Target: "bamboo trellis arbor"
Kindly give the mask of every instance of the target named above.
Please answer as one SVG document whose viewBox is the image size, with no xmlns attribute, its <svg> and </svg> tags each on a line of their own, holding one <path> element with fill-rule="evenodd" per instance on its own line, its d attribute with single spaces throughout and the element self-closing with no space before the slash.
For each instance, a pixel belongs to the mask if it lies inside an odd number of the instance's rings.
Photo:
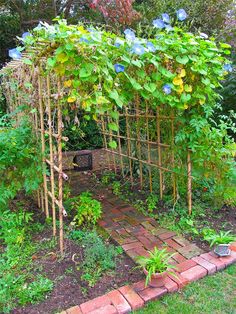
<svg viewBox="0 0 236 314">
<path fill-rule="evenodd" d="M 183 177 L 186 182 L 187 197 L 189 212 L 190 214 L 192 209 L 192 175 L 190 151 L 186 149 L 186 160 L 180 161 L 176 155 L 177 148 L 174 142 L 175 131 L 177 127 L 175 121 L 175 112 L 171 109 L 167 115 L 162 105 L 154 109 L 147 103 L 143 105 L 137 95 L 135 103 L 130 104 L 118 112 L 118 132 L 111 131 L 108 127 L 111 117 L 105 113 L 100 115 L 97 122 L 100 126 L 107 158 L 108 166 L 124 176 L 129 176 L 132 185 L 138 176 L 140 188 L 148 185 L 151 192 L 158 192 L 152 184 L 157 175 L 160 200 L 167 191 L 167 183 L 171 188 L 174 202 L 178 197 L 178 176 Z M 41 147 L 43 168 L 43 184 L 37 194 L 39 207 L 44 211 L 47 217 L 52 217 L 53 233 L 55 237 L 59 230 L 60 247 L 61 252 L 63 252 L 63 218 L 66 214 L 63 204 L 63 181 L 69 179 L 62 169 L 62 144 L 69 139 L 63 136 L 64 118 L 62 110 L 63 88 L 63 78 L 59 78 L 54 72 L 45 72 L 45 58 L 40 58 L 35 65 L 27 65 L 22 60 L 9 62 L 0 72 L 4 73 L 2 80 L 9 111 L 13 112 L 20 106 L 24 105 L 30 114 L 32 124 Z M 109 147 L 109 142 L 115 140 L 117 144 L 116 148 Z M 185 173 L 175 171 L 181 166 Z M 59 229 L 58 231 L 56 223 L 57 217 L 59 218 Z"/>
</svg>

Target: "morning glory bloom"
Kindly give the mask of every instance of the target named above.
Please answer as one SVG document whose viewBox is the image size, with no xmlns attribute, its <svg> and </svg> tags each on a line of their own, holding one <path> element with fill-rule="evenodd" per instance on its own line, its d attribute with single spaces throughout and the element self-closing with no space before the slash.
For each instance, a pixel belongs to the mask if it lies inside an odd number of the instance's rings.
<svg viewBox="0 0 236 314">
<path fill-rule="evenodd" d="M 119 38 L 118 37 L 115 41 L 114 45 L 117 47 L 121 47 L 119 46 L 124 45 L 124 41 Z"/>
<path fill-rule="evenodd" d="M 141 55 L 145 53 L 145 48 L 141 45 L 136 43 L 136 44 L 133 45 L 131 51 L 136 54 L 139 55 Z"/>
<path fill-rule="evenodd" d="M 233 68 L 231 64 L 225 64 L 223 67 L 225 71 L 230 72 L 234 71 L 233 70 Z"/>
<path fill-rule="evenodd" d="M 136 38 L 134 31 L 133 31 L 130 29 L 126 29 L 124 32 L 125 36 L 127 40 L 134 41 Z"/>
<path fill-rule="evenodd" d="M 25 39 L 27 37 L 32 37 L 32 34 L 28 32 L 24 32 L 22 35 L 22 38 Z"/>
<path fill-rule="evenodd" d="M 173 31 L 173 27 L 172 26 L 168 24 L 168 26 L 167 24 L 165 28 L 166 30 L 167 31 Z"/>
<path fill-rule="evenodd" d="M 162 29 L 165 28 L 165 24 L 163 20 L 159 19 L 155 19 L 154 21 L 153 19 L 153 25 L 154 27 Z"/>
<path fill-rule="evenodd" d="M 172 90 L 170 85 L 169 84 L 165 84 L 163 87 L 163 89 L 164 93 L 168 95 L 169 94 L 170 94 Z"/>
<path fill-rule="evenodd" d="M 156 50 L 156 48 L 152 42 L 147 42 L 146 46 L 149 51 L 151 52 L 155 52 Z"/>
<path fill-rule="evenodd" d="M 83 37 L 81 37 L 80 40 L 80 42 L 89 43 L 89 40 Z"/>
<path fill-rule="evenodd" d="M 115 64 L 114 66 L 115 70 L 117 73 L 124 72 L 125 68 L 123 65 L 119 64 Z"/>
<path fill-rule="evenodd" d="M 201 38 L 208 39 L 208 35 L 204 33 L 200 32 L 202 33 L 199 34 Z"/>
<path fill-rule="evenodd" d="M 168 14 L 167 13 L 163 13 L 162 15 L 162 19 L 165 23 L 169 24 L 167 23 L 170 23 L 170 18 Z"/>
<path fill-rule="evenodd" d="M 188 16 L 185 10 L 183 9 L 179 9 L 177 12 L 177 17 L 179 21 L 184 21 L 187 17 Z"/>
<path fill-rule="evenodd" d="M 13 48 L 15 49 L 10 49 L 9 52 L 9 57 L 11 57 L 13 59 L 18 60 L 16 59 L 21 59 L 22 55 L 20 51 L 17 50 L 17 48 Z"/>
</svg>

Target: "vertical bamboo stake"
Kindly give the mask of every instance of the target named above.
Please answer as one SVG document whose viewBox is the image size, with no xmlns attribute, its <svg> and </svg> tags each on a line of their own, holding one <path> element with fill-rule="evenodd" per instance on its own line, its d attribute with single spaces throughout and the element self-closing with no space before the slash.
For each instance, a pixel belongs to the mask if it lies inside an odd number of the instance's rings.
<svg viewBox="0 0 236 314">
<path fill-rule="evenodd" d="M 120 118 L 118 115 L 118 122 L 117 120 L 118 125 L 118 129 L 117 133 L 118 137 L 118 145 L 119 153 L 119 157 L 121 168 L 122 177 L 124 178 L 124 166 L 122 153 L 122 149 L 120 135 L 120 129 L 119 118 Z M 118 114 L 119 116 L 119 113 Z"/>
<path fill-rule="evenodd" d="M 51 107 L 50 96 L 51 98 L 50 83 L 50 77 L 51 76 L 47 75 L 47 95 L 48 99 L 47 106 L 48 117 L 49 135 L 50 157 L 50 176 L 51 184 L 52 204 L 52 209 L 53 229 L 53 236 L 56 236 L 56 212 L 54 198 L 55 200 L 55 189 L 54 170 L 54 159 L 53 148 L 52 129 L 52 122 Z"/>
<path fill-rule="evenodd" d="M 60 249 L 62 255 L 63 253 L 64 249 L 63 236 L 64 238 L 63 231 L 63 180 L 62 171 L 63 173 L 62 164 L 62 115 L 60 99 L 61 95 L 61 84 L 59 79 L 58 82 L 58 166 L 59 170 L 58 183 L 58 190 L 59 190 L 58 194 L 59 210 L 59 225 Z"/>
<path fill-rule="evenodd" d="M 149 178 L 150 192 L 152 192 L 152 177 L 151 164 L 150 166 L 151 162 L 150 146 L 149 135 L 149 123 L 148 110 L 148 106 L 146 102 L 145 116 L 146 114 L 146 127 L 147 141 L 148 153 L 147 151 L 148 155 L 148 164 L 149 164 L 148 168 L 149 174 Z"/>
<path fill-rule="evenodd" d="M 191 155 L 190 150 L 188 150 L 187 157 L 187 172 L 188 178 L 187 183 L 188 199 L 188 205 L 189 215 L 191 215 L 192 211 L 192 178 L 191 174 L 192 170 L 191 159 Z"/>
<path fill-rule="evenodd" d="M 141 190 L 143 187 L 143 174 L 141 158 L 141 143 L 140 138 L 141 140 L 140 133 L 140 122 L 139 105 L 139 98 L 137 94 L 136 101 L 136 111 L 137 129 L 137 151 L 139 162 L 140 180 L 140 184 Z"/>
<path fill-rule="evenodd" d="M 175 135 L 174 126 L 174 116 L 172 112 L 171 119 L 171 140 L 172 144 L 171 153 L 172 169 L 172 171 L 175 164 L 175 160 L 174 147 L 174 133 Z M 174 172 L 172 172 L 173 189 L 173 196 L 174 202 L 175 202 L 177 198 L 176 183 L 176 176 Z"/>
<path fill-rule="evenodd" d="M 157 108 L 156 117 L 157 117 L 156 121 L 157 127 L 157 135 L 158 153 L 158 166 L 161 167 L 162 165 L 161 148 L 160 144 L 161 142 L 160 125 L 160 121 L 159 108 Z M 160 198 L 162 201 L 163 197 L 163 174 L 161 168 L 159 168 L 159 175 L 160 193 Z"/>
<path fill-rule="evenodd" d="M 127 150 L 129 162 L 130 173 L 131 185 L 133 185 L 133 178 L 132 165 L 132 161 L 130 157 L 131 157 L 131 147 L 130 136 L 130 132 L 128 116 L 128 110 L 126 106 L 125 110 L 126 124 L 127 140 Z"/>
<path fill-rule="evenodd" d="M 43 163 L 43 172 L 44 170 L 43 177 L 44 191 L 45 207 L 45 211 L 47 219 L 49 217 L 48 200 L 47 180 L 46 175 L 46 171 L 45 144 L 45 140 L 44 121 L 44 115 L 42 97 L 42 87 L 41 72 L 41 68 L 39 68 L 38 80 L 38 84 L 39 102 L 40 119 L 41 137 L 41 143 Z"/>
<path fill-rule="evenodd" d="M 109 126 L 110 120 L 109 115 L 107 119 L 108 123 L 108 129 L 110 141 L 114 140 L 113 139 L 112 131 L 109 129 Z M 114 168 L 116 174 L 117 174 L 117 170 L 116 163 L 115 155 L 116 154 L 112 153 L 112 156 Z M 113 153 L 113 149 L 112 147 L 112 151 Z"/>
<path fill-rule="evenodd" d="M 105 124 L 104 117 L 105 116 L 101 115 L 102 129 L 103 136 L 103 140 L 106 152 L 108 166 L 110 170 L 111 169 L 110 156 L 108 151 L 108 147 L 107 143 L 106 134 Z"/>
</svg>

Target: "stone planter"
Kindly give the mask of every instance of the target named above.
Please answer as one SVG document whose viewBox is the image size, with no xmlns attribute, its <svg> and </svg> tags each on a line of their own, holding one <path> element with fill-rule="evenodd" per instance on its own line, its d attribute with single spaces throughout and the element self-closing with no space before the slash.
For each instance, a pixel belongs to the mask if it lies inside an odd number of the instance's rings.
<svg viewBox="0 0 236 314">
<path fill-rule="evenodd" d="M 165 285 L 166 280 L 168 272 L 166 271 L 161 273 L 156 273 L 151 276 L 151 279 L 148 284 L 151 287 L 155 287 L 153 288 L 160 287 L 161 287 Z M 144 268 L 143 270 L 145 275 L 147 276 L 148 275 L 148 271 Z"/>
<path fill-rule="evenodd" d="M 221 257 L 228 256 L 231 254 L 231 251 L 229 247 L 230 247 L 230 244 L 219 244 L 219 245 L 215 247 L 214 252 L 217 255 Z"/>
</svg>

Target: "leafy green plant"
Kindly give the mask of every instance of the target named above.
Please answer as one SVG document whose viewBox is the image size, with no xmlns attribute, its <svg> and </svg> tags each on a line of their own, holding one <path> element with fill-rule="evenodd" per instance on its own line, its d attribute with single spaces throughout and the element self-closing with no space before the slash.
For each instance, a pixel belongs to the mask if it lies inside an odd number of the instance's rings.
<svg viewBox="0 0 236 314">
<path fill-rule="evenodd" d="M 70 235 L 71 238 L 78 241 L 84 248 L 83 261 L 82 265 L 79 265 L 79 269 L 83 271 L 82 279 L 88 282 L 89 286 L 94 286 L 98 279 L 102 276 L 104 272 L 114 269 L 116 265 L 116 257 L 122 253 L 122 248 L 113 246 L 113 245 L 104 242 L 104 240 L 98 235 L 96 231 L 92 231 L 73 230 Z"/>
<path fill-rule="evenodd" d="M 76 210 L 77 213 L 74 218 L 72 224 L 75 225 L 79 226 L 84 225 L 88 226 L 95 225 L 98 219 L 101 217 L 102 213 L 102 207 L 100 202 L 92 198 L 92 194 L 89 192 L 82 192 L 80 196 L 73 198 L 69 200 L 70 208 Z"/>
<path fill-rule="evenodd" d="M 101 179 L 102 184 L 107 185 L 112 182 L 115 178 L 115 173 L 111 171 L 105 171 L 102 176 Z"/>
<path fill-rule="evenodd" d="M 146 281 L 145 282 L 146 286 L 147 286 L 152 276 L 153 275 L 157 273 L 170 272 L 170 270 L 175 268 L 175 266 L 171 264 L 170 264 L 169 260 L 174 254 L 170 255 L 170 254 L 166 252 L 166 249 L 158 250 L 157 246 L 152 251 L 148 251 L 149 255 L 148 257 L 144 256 L 141 256 L 137 257 L 137 261 L 140 265 L 140 267 L 145 268 L 148 273 L 146 277 Z"/>
<path fill-rule="evenodd" d="M 146 204 L 147 204 L 148 211 L 152 213 L 156 208 L 158 203 L 159 198 L 158 197 L 156 194 L 150 193 L 146 200 Z"/>
<path fill-rule="evenodd" d="M 220 230 L 219 234 L 215 233 L 209 234 L 204 237 L 204 240 L 208 241 L 210 243 L 210 247 L 211 247 L 215 245 L 224 244 L 228 244 L 236 240 L 236 235 L 232 234 L 232 232 L 230 231 L 225 231 L 227 232 L 221 231 Z"/>
<path fill-rule="evenodd" d="M 118 181 L 114 181 L 112 184 L 112 190 L 115 195 L 118 196 L 121 194 L 121 183 Z"/>
</svg>

